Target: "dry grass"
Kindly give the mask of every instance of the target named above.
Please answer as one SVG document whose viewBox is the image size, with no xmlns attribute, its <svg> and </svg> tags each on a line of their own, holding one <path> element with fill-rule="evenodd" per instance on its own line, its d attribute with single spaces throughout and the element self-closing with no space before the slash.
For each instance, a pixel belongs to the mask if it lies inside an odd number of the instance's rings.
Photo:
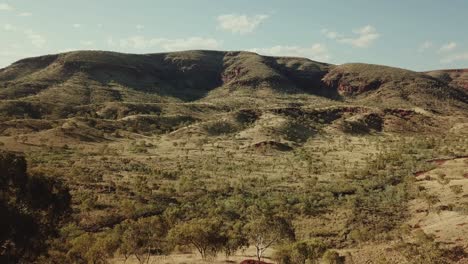
<svg viewBox="0 0 468 264">
<path fill-rule="evenodd" d="M 468 220 L 467 216 L 468 206 L 468 157 L 444 161 L 440 161 L 438 167 L 430 171 L 417 176 L 418 186 L 424 187 L 426 195 L 434 195 L 436 200 L 429 209 L 428 201 L 424 198 L 420 198 L 413 201 L 411 208 L 412 216 L 409 222 L 414 228 L 421 228 L 426 233 L 435 235 L 436 240 L 445 244 L 465 246 L 468 244 Z"/>
</svg>

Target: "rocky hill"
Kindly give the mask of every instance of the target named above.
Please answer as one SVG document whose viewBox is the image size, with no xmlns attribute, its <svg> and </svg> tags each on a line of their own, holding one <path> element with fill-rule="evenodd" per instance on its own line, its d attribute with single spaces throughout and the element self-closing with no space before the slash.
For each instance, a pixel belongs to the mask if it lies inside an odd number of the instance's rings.
<svg viewBox="0 0 468 264">
<path fill-rule="evenodd" d="M 468 69 L 454 69 L 450 70 L 441 70 L 426 72 L 426 74 L 427 74 L 448 83 L 453 86 L 456 86 L 464 88 L 466 90 L 468 90 Z"/>
<path fill-rule="evenodd" d="M 272 244 L 263 257 L 270 263 L 293 263 L 316 262 L 323 257 L 325 263 L 404 263 L 462 263 L 468 256 L 466 245 L 468 181 L 468 93 L 464 84 L 466 70 L 421 73 L 392 67 L 360 63 L 333 65 L 302 58 L 270 57 L 248 52 L 194 51 L 139 55 L 97 51 L 77 51 L 20 60 L 0 72 L 0 183 L 0 207 L 7 217 L 0 220 L 0 262 L 6 263 L 215 263 L 239 262 L 256 257 L 259 237 L 285 238 Z M 20 157 L 9 151 L 25 153 Z"/>
<path fill-rule="evenodd" d="M 209 92 L 220 87 L 257 89 L 261 87 L 318 94 L 322 93 L 320 81 L 330 65 L 299 58 L 281 58 L 265 57 L 252 53 L 242 52 L 195 51 L 141 55 L 137 55 L 92 51 L 79 51 L 21 60 L 0 71 L 0 85 L 4 87 L 0 95 L 2 99 L 14 99 L 27 98 L 33 100 L 46 100 L 59 103 L 89 104 L 110 101 L 141 100 L 154 102 L 172 99 L 186 101 L 193 101 L 204 97 Z"/>
<path fill-rule="evenodd" d="M 271 97 L 288 94 L 301 94 L 312 95 L 334 100 L 358 100 L 367 99 L 378 104 L 388 101 L 394 104 L 432 108 L 436 108 L 434 101 L 443 102 L 450 100 L 452 105 L 465 108 L 468 101 L 466 92 L 460 91 L 459 87 L 464 87 L 464 72 L 441 75 L 433 72 L 429 75 L 396 68 L 365 64 L 348 64 L 336 66 L 301 58 L 269 57 L 247 52 L 194 51 L 140 55 L 95 51 L 76 51 L 62 54 L 23 59 L 0 71 L 0 99 L 5 100 L 27 102 L 35 108 L 35 104 L 78 106 L 114 102 L 154 103 L 208 101 L 217 98 L 222 98 L 244 94 L 265 98 L 266 93 Z"/>
</svg>

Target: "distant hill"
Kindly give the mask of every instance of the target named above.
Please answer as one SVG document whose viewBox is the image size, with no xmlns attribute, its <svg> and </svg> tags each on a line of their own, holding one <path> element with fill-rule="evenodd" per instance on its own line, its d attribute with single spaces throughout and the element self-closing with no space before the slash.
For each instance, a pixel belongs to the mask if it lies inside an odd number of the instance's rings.
<svg viewBox="0 0 468 264">
<path fill-rule="evenodd" d="M 254 53 L 243 52 L 194 51 L 141 55 L 137 55 L 95 51 L 78 51 L 21 60 L 0 71 L 0 84 L 3 88 L 0 93 L 0 99 L 15 99 L 31 97 L 31 100 L 46 100 L 50 102 L 68 102 L 76 104 L 85 104 L 112 101 L 163 101 L 173 99 L 192 101 L 203 97 L 210 91 L 218 87 L 245 88 L 269 87 L 276 89 L 320 94 L 320 80 L 328 69 L 330 65 L 301 58 L 277 58 L 260 56 Z"/>
<path fill-rule="evenodd" d="M 425 72 L 429 75 L 439 79 L 448 83 L 451 85 L 461 87 L 465 89 L 466 90 L 468 90 L 468 69 L 451 69 L 447 70 L 440 70 Z"/>
<path fill-rule="evenodd" d="M 82 107 L 89 108 L 85 111 L 102 111 L 102 104 L 115 102 L 136 104 L 198 102 L 222 104 L 226 107 L 234 108 L 251 104 L 252 97 L 257 99 L 264 105 L 271 105 L 275 99 L 281 98 L 284 103 L 295 103 L 288 95 L 304 95 L 317 100 L 331 100 L 337 102 L 355 102 L 372 106 L 401 107 L 421 107 L 427 110 L 442 111 L 449 109 L 467 109 L 468 99 L 466 91 L 466 71 L 447 71 L 423 73 L 383 66 L 367 64 L 354 64 L 334 65 L 318 62 L 303 58 L 262 56 L 251 52 L 193 51 L 139 55 L 100 51 L 76 51 L 65 53 L 24 59 L 16 62 L 0 71 L 0 113 L 4 115 L 25 116 L 34 118 L 55 113 L 68 116 L 69 108 L 74 108 L 73 113 L 83 111 Z"/>
<path fill-rule="evenodd" d="M 435 105 L 446 100 L 451 100 L 453 104 L 462 105 L 466 105 L 468 98 L 466 93 L 458 86 L 427 74 L 392 67 L 377 65 L 358 63 L 345 64 L 334 67 L 327 73 L 323 80 L 327 85 L 337 90 L 339 94 L 347 97 L 352 96 L 371 103 L 386 104 L 390 106 L 407 105 L 412 105 L 422 107 L 428 109 L 434 109 L 439 108 Z"/>
</svg>

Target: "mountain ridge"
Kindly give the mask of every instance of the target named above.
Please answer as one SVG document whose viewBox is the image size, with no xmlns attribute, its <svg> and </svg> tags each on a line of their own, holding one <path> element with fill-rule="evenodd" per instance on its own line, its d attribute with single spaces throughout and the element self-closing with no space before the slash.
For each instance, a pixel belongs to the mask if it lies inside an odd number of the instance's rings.
<svg viewBox="0 0 468 264">
<path fill-rule="evenodd" d="M 442 111 L 445 107 L 467 108 L 468 98 L 465 88 L 449 76 L 435 72 L 421 73 L 403 69 L 373 64 L 355 63 L 336 65 L 313 61 L 307 58 L 262 56 L 253 52 L 237 51 L 216 51 L 194 50 L 177 52 L 144 54 L 131 54 L 103 51 L 77 51 L 22 59 L 5 68 L 0 69 L 0 100 L 47 104 L 80 106 L 113 102 L 165 103 L 174 102 L 210 102 L 226 100 L 246 100 L 250 98 L 258 98 L 267 104 L 271 97 L 283 97 L 284 101 L 288 101 L 287 95 L 309 95 L 318 100 L 346 101 L 378 105 L 386 102 L 390 106 L 421 107 L 430 110 Z"/>
</svg>

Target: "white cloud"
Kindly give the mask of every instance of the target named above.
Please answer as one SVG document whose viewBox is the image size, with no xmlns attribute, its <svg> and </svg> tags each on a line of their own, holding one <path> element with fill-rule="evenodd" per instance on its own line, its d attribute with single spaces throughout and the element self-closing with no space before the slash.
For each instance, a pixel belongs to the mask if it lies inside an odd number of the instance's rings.
<svg viewBox="0 0 468 264">
<path fill-rule="evenodd" d="M 341 38 L 342 36 L 342 35 L 334 31 L 330 31 L 329 29 L 322 29 L 321 31 L 326 37 L 330 39 L 334 39 Z"/>
<path fill-rule="evenodd" d="M 139 24 L 137 26 L 136 24 L 136 28 L 138 31 L 142 31 L 140 30 L 144 29 L 144 26 Z"/>
<path fill-rule="evenodd" d="M 41 35 L 36 33 L 31 30 L 25 30 L 24 33 L 25 33 L 27 38 L 31 41 L 31 44 L 39 48 L 43 47 L 46 42 L 46 39 Z"/>
<path fill-rule="evenodd" d="M 363 48 L 365 47 L 369 47 L 374 41 L 380 37 L 375 28 L 369 25 L 368 25 L 364 27 L 353 31 L 355 32 L 353 33 L 357 34 L 357 36 L 353 38 L 343 38 L 339 39 L 340 42 L 350 44 L 355 47 Z"/>
<path fill-rule="evenodd" d="M 120 39 L 119 42 L 120 47 L 124 48 L 145 49 L 156 46 L 158 43 L 159 39 L 150 39 L 146 38 L 143 36 L 135 36 L 127 38 L 124 39 Z"/>
<path fill-rule="evenodd" d="M 244 34 L 253 32 L 261 23 L 269 17 L 269 15 L 261 14 L 256 15 L 252 16 L 233 14 L 225 14 L 217 17 L 218 24 L 218 28 L 232 33 Z"/>
<path fill-rule="evenodd" d="M 221 42 L 215 39 L 209 38 L 195 37 L 175 39 L 159 38 L 147 38 L 143 36 L 135 36 L 127 38 L 116 41 L 110 37 L 107 42 L 110 46 L 114 46 L 118 45 L 122 48 L 145 49 L 155 48 L 159 48 L 165 51 L 173 51 L 193 49 L 217 49 L 221 46 Z"/>
<path fill-rule="evenodd" d="M 80 50 L 81 49 L 73 48 L 67 48 L 63 49 L 57 50 L 57 53 L 64 53 L 76 51 Z"/>
<path fill-rule="evenodd" d="M 2 28 L 6 31 L 16 31 L 17 28 L 14 26 L 10 24 L 4 24 Z"/>
<path fill-rule="evenodd" d="M 426 41 L 420 45 L 418 49 L 418 52 L 421 53 L 432 47 L 433 47 L 433 43 L 430 41 Z"/>
<path fill-rule="evenodd" d="M 109 37 L 108 36 L 107 41 L 108 46 L 112 47 L 116 47 L 117 45 L 116 41 L 111 37 Z"/>
<path fill-rule="evenodd" d="M 76 23 L 72 25 L 74 28 L 81 28 L 82 25 L 78 23 Z"/>
<path fill-rule="evenodd" d="M 448 43 L 447 43 L 440 47 L 439 52 L 448 52 L 453 50 L 457 47 L 457 43 L 455 42 L 450 42 Z"/>
<path fill-rule="evenodd" d="M 374 27 L 370 25 L 368 25 L 361 28 L 353 30 L 353 33 L 356 35 L 353 37 L 347 37 L 337 32 L 328 30 L 329 29 L 323 29 L 321 32 L 328 38 L 336 40 L 342 43 L 349 44 L 355 47 L 362 48 L 369 47 L 376 40 L 381 36 Z"/>
<path fill-rule="evenodd" d="M 22 58 L 41 55 L 45 53 L 44 47 L 46 43 L 46 38 L 30 29 L 25 29 L 18 26 L 7 25 L 7 30 L 14 30 L 17 37 L 16 41 L 5 39 L 4 41 L 0 41 L 0 68 L 8 65 Z M 0 31 L 6 26 L 0 25 Z"/>
<path fill-rule="evenodd" d="M 80 44 L 83 46 L 92 46 L 94 45 L 94 41 L 88 40 L 84 40 L 80 41 Z"/>
<path fill-rule="evenodd" d="M 279 45 L 267 48 L 254 48 L 249 50 L 261 54 L 275 56 L 283 56 L 302 57 L 306 57 L 315 60 L 322 61 L 326 61 L 330 59 L 330 55 L 326 46 L 317 42 L 309 47 L 293 46 L 287 46 Z"/>
<path fill-rule="evenodd" d="M 17 15 L 23 17 L 28 17 L 32 16 L 32 13 L 28 12 L 22 12 Z"/>
<path fill-rule="evenodd" d="M 160 45 L 164 49 L 168 51 L 178 50 L 197 49 L 216 49 L 220 47 L 221 43 L 220 41 L 211 38 L 191 37 L 192 38 L 180 39 L 166 39 L 162 40 Z"/>
<path fill-rule="evenodd" d="M 6 3 L 0 3 L 0 11 L 10 11 L 15 9 L 10 5 Z"/>
<path fill-rule="evenodd" d="M 445 63 L 446 64 L 455 62 L 460 61 L 468 61 L 468 52 L 463 52 L 465 53 L 454 54 L 441 59 L 441 63 Z"/>
</svg>

